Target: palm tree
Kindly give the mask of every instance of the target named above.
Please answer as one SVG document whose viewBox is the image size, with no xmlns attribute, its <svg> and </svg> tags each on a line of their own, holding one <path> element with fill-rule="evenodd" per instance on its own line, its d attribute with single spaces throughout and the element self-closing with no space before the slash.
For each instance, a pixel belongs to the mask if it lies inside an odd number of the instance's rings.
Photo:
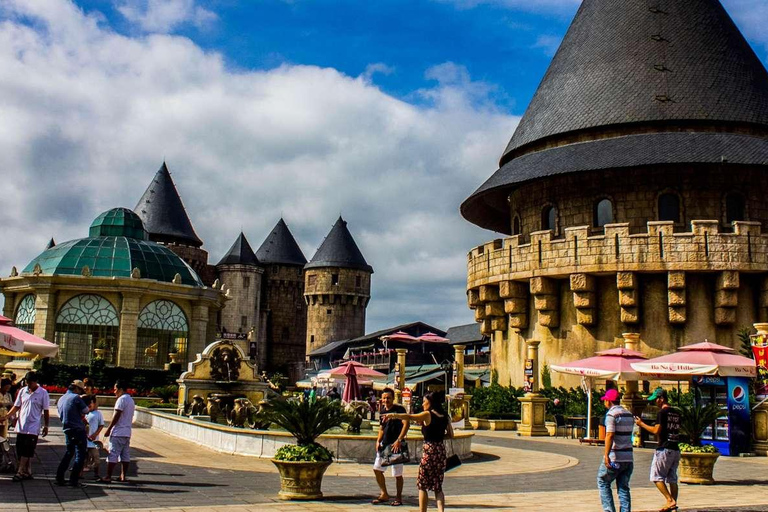
<svg viewBox="0 0 768 512">
<path fill-rule="evenodd" d="M 701 446 L 701 437 L 705 429 L 714 423 L 718 417 L 722 415 L 722 411 L 718 405 L 713 402 L 703 407 L 698 407 L 695 405 L 681 406 L 679 410 L 681 423 L 680 428 L 681 433 L 688 438 L 688 441 L 691 446 Z"/>
<path fill-rule="evenodd" d="M 316 440 L 319 436 L 332 428 L 341 426 L 343 422 L 350 420 L 339 401 L 332 401 L 325 398 L 317 398 L 316 400 L 274 399 L 265 404 L 263 412 L 265 419 L 285 429 L 295 437 L 299 446 L 317 445 Z"/>
</svg>

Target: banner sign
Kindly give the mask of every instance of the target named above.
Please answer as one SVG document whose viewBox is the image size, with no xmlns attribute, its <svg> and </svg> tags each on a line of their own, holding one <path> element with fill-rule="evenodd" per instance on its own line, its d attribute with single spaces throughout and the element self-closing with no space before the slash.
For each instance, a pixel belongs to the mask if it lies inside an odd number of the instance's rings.
<svg viewBox="0 0 768 512">
<path fill-rule="evenodd" d="M 222 332 L 217 334 L 218 339 L 223 340 L 247 340 L 248 334 L 246 333 L 238 333 Z"/>
<path fill-rule="evenodd" d="M 757 368 L 758 375 L 758 379 L 764 381 L 768 380 L 768 347 L 764 346 L 753 346 L 752 348 Z"/>
</svg>

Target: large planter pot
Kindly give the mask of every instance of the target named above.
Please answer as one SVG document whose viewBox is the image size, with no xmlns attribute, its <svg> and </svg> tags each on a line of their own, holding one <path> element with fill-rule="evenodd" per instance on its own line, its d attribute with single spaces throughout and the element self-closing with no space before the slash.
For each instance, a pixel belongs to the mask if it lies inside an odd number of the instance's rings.
<svg viewBox="0 0 768 512">
<path fill-rule="evenodd" d="M 107 357 L 109 350 L 107 349 L 100 349 L 98 348 L 93 350 L 97 358 L 105 359 Z"/>
<path fill-rule="evenodd" d="M 684 483 L 693 484 L 714 484 L 713 473 L 714 466 L 720 454 L 718 453 L 690 453 L 682 452 L 679 470 L 680 481 Z"/>
<path fill-rule="evenodd" d="M 323 475 L 331 462 L 304 462 L 282 461 L 271 459 L 272 463 L 278 468 L 281 479 L 281 489 L 277 497 L 283 500 L 314 500 L 322 498 L 321 486 Z"/>
</svg>

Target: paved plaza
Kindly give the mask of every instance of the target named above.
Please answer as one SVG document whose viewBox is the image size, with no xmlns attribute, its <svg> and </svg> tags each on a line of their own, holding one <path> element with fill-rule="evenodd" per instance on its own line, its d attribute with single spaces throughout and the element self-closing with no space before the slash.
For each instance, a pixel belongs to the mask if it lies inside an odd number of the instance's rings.
<svg viewBox="0 0 768 512">
<path fill-rule="evenodd" d="M 348 463 L 332 465 L 322 483 L 326 498 L 323 502 L 291 503 L 278 500 L 279 477 L 269 460 L 218 453 L 154 430 L 138 428 L 134 431 L 134 454 L 137 461 L 131 484 L 93 484 L 82 490 L 53 486 L 53 474 L 63 449 L 63 436 L 57 420 L 53 418 L 51 433 L 39 446 L 35 467 L 36 479 L 20 483 L 11 482 L 10 475 L 0 475 L 0 512 L 38 511 L 42 512 L 88 510 L 143 510 L 188 511 L 223 510 L 238 512 L 274 510 L 297 511 L 352 511 L 382 509 L 368 504 L 377 491 L 369 466 Z M 478 456 L 446 476 L 445 488 L 449 509 L 459 511 L 546 511 L 567 509 L 571 512 L 600 510 L 595 478 L 602 448 L 581 446 L 572 439 L 526 439 L 509 432 L 478 432 L 473 447 Z M 768 497 L 762 492 L 768 482 L 768 458 L 726 458 L 718 461 L 715 474 L 718 486 L 681 486 L 681 511 L 768 511 Z M 634 511 L 657 511 L 662 500 L 646 479 L 652 454 L 650 450 L 637 450 L 636 468 L 632 481 Z M 417 506 L 415 479 L 417 466 L 408 465 L 405 474 L 405 501 L 403 510 L 415 510 Z"/>
</svg>

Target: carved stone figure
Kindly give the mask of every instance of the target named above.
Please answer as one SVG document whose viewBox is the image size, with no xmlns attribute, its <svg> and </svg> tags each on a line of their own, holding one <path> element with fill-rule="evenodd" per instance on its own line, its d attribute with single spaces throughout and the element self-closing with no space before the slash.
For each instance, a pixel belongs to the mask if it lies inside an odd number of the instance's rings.
<svg viewBox="0 0 768 512">
<path fill-rule="evenodd" d="M 348 413 L 352 415 L 352 418 L 347 427 L 347 431 L 351 433 L 359 433 L 361 428 L 362 423 L 367 413 L 370 409 L 368 403 L 363 401 L 353 401 L 346 404 L 345 408 Z"/>
<path fill-rule="evenodd" d="M 254 412 L 250 418 L 249 417 L 248 425 L 250 428 L 260 430 L 266 430 L 270 427 L 270 422 L 264 418 L 264 405 L 267 404 L 267 400 L 261 400 L 258 405 L 258 411 L 254 407 Z"/>
<path fill-rule="evenodd" d="M 228 423 L 236 427 L 244 427 L 250 416 L 255 409 L 248 399 L 242 398 L 237 398 L 234 402 L 234 407 L 229 417 Z"/>
<path fill-rule="evenodd" d="M 209 397 L 207 403 L 207 412 L 210 417 L 210 421 L 213 423 L 217 423 L 221 413 L 220 400 L 216 398 Z"/>
<path fill-rule="evenodd" d="M 212 379 L 216 381 L 224 381 L 229 382 L 239 380 L 239 372 L 241 360 L 239 353 L 233 346 L 227 345 L 223 345 L 213 351 L 210 360 L 211 371 L 210 374 Z"/>
<path fill-rule="evenodd" d="M 206 406 L 203 399 L 200 395 L 194 395 L 193 400 L 190 406 L 190 415 L 196 416 L 197 415 L 201 415 L 205 414 L 206 410 Z"/>
</svg>

